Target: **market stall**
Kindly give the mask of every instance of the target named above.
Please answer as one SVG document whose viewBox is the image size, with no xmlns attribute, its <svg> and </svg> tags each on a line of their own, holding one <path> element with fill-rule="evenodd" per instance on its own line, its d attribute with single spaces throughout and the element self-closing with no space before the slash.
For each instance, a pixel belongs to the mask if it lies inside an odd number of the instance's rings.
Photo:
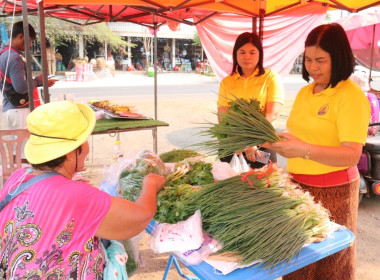
<svg viewBox="0 0 380 280">
<path fill-rule="evenodd" d="M 204 261 L 198 265 L 186 266 L 191 272 L 195 274 L 198 278 L 188 275 L 184 275 L 178 263 L 177 259 L 174 255 L 170 255 L 168 263 L 166 267 L 164 275 L 162 279 L 166 280 L 173 263 L 179 275 L 186 279 L 194 279 L 207 280 L 211 279 L 216 280 L 235 280 L 239 279 L 252 280 L 267 280 L 276 279 L 280 277 L 316 261 L 349 247 L 353 243 L 355 238 L 353 233 L 347 229 L 343 229 L 335 232 L 332 236 L 319 243 L 314 243 L 302 249 L 298 257 L 296 257 L 288 264 L 279 265 L 272 270 L 267 270 L 252 266 L 234 270 L 230 274 L 224 275 L 216 270 L 212 265 Z M 151 234 L 157 222 L 152 221 L 146 229 L 147 233 Z"/>
<path fill-rule="evenodd" d="M 296 270 L 301 267 L 308 264 L 316 261 L 328 255 L 348 247 L 351 242 L 353 242 L 353 235 L 348 231 L 338 231 L 333 234 L 334 238 L 330 239 L 328 238 L 324 241 L 318 244 L 312 244 L 308 246 L 316 246 L 314 247 L 307 247 L 301 250 L 301 254 L 302 258 L 298 258 L 297 261 L 293 260 L 293 262 L 285 264 L 289 270 L 286 270 L 286 273 Z M 212 274 L 213 270 L 206 266 L 200 264 L 198 268 L 192 267 L 191 266 L 188 268 L 195 269 L 193 271 L 196 275 L 202 279 L 218 279 L 219 276 Z M 251 279 L 248 277 L 257 277 L 253 274 L 261 275 L 259 273 L 264 273 L 261 277 L 266 277 L 265 273 L 261 270 L 251 274 L 253 270 L 246 269 L 237 272 L 235 272 L 239 274 L 233 279 Z M 157 15 L 155 10 L 153 11 L 154 17 L 153 15 L 154 30 L 156 31 L 158 26 Z M 155 75 L 155 106 L 157 102 L 157 82 L 156 84 L 157 71 L 154 71 Z M 117 18 L 121 13 L 116 16 L 113 12 L 110 5 L 109 7 L 110 11 L 107 15 L 112 17 L 115 15 L 115 21 Z M 175 257 L 170 257 L 169 262 L 169 268 L 173 261 L 176 263 Z M 216 5 L 223 5 L 230 1 L 223 1 L 221 2 L 215 2 Z M 148 9 L 145 6 L 145 10 L 152 14 L 152 8 L 150 5 Z M 255 243 L 250 239 L 247 241 L 252 242 L 246 248 L 259 243 Z M 256 16 L 261 15 L 263 16 L 263 9 L 260 9 Z M 268 180 L 268 184 L 265 188 L 269 188 L 270 185 L 271 191 L 274 187 L 269 183 L 269 178 Z M 167 14 L 160 14 L 163 18 L 167 18 Z M 264 181 L 270 176 L 265 173 Z M 159 7 L 161 12 L 165 7 L 161 5 Z M 187 5 L 179 4 L 178 9 Z M 172 7 L 167 7 L 166 11 L 172 10 Z M 54 3 L 58 1 L 50 1 L 47 3 Z M 299 242 L 298 245 L 303 245 L 304 243 Z M 295 5 L 299 5 L 298 0 Z M 251 13 L 247 13 L 253 16 L 255 15 Z M 155 119 L 157 119 L 157 114 L 155 114 Z M 249 191 L 252 192 L 253 186 Z M 245 9 L 239 9 L 241 12 Z M 230 3 L 229 7 L 234 4 Z M 252 5 L 253 1 L 249 1 Z M 251 182 L 249 180 L 244 183 Z M 323 242 L 323 246 L 317 246 L 322 244 Z M 332 1 L 333 4 L 337 1 Z M 120 127 L 115 130 L 120 130 Z M 290 225 L 285 228 L 290 228 Z M 222 279 L 228 279 L 226 278 L 219 278 Z M 74 3 L 76 1 L 70 1 Z M 157 59 L 155 56 L 155 62 Z M 134 127 L 137 129 L 140 127 Z M 270 271 L 266 273 L 274 272 Z M 283 273 L 277 275 L 283 275 Z M 126 20 L 128 18 L 123 18 Z M 351 1 L 347 1 L 351 3 Z M 243 179 L 240 180 L 244 181 Z M 270 7 L 270 5 L 267 6 Z M 247 10 L 244 11 L 247 12 Z"/>
</svg>

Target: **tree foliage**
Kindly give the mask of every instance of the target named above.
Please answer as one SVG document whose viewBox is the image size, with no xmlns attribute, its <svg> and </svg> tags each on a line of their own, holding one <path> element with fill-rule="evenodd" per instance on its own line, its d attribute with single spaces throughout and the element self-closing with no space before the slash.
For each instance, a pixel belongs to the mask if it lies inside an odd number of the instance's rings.
<svg viewBox="0 0 380 280">
<path fill-rule="evenodd" d="M 129 42 L 124 41 L 121 37 L 111 31 L 108 27 L 106 23 L 101 23 L 90 25 L 85 25 L 83 26 L 64 21 L 55 18 L 45 17 L 45 34 L 48 39 L 54 39 L 55 45 L 57 46 L 64 45 L 68 42 L 73 41 L 77 41 L 81 32 L 87 41 L 87 42 L 92 43 L 96 41 L 103 43 L 107 43 L 110 49 L 114 50 L 127 47 Z M 39 21 L 38 17 L 33 16 L 29 16 L 29 23 L 34 27 L 38 34 L 39 26 Z M 11 25 L 11 19 L 7 18 L 3 18 L 2 22 L 9 26 Z M 23 18 L 15 18 L 14 22 L 20 21 Z M 135 44 L 131 44 L 132 48 Z M 81 20 L 76 22 L 81 23 Z"/>
<path fill-rule="evenodd" d="M 192 45 L 195 46 L 202 46 L 202 45 L 199 35 L 197 31 L 195 31 L 194 34 L 193 42 Z"/>
</svg>

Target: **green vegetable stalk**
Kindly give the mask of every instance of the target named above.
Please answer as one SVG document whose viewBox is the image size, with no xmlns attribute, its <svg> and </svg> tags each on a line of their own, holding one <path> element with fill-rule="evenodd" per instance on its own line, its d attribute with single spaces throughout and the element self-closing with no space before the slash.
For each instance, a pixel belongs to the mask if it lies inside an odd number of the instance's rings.
<svg viewBox="0 0 380 280">
<path fill-rule="evenodd" d="M 253 170 L 241 176 L 236 176 L 195 189 L 187 185 L 179 185 L 175 187 L 165 188 L 159 195 L 159 208 L 155 220 L 175 223 L 186 219 L 199 209 L 202 215 L 203 229 L 224 245 L 220 252 L 235 256 L 243 265 L 262 259 L 266 268 L 272 268 L 278 264 L 290 261 L 301 249 L 310 238 L 315 235 L 325 234 L 329 228 L 329 212 L 320 205 L 314 202 L 312 197 L 300 189 L 275 165 L 271 164 L 259 170 Z"/>
<path fill-rule="evenodd" d="M 177 149 L 159 155 L 159 156 L 163 162 L 168 163 L 176 163 L 192 157 L 200 156 L 202 155 L 196 152 L 196 151 L 184 149 Z"/>
<path fill-rule="evenodd" d="M 253 146 L 259 146 L 267 142 L 276 142 L 281 140 L 272 124 L 266 119 L 258 101 L 254 99 L 249 101 L 237 98 L 236 100 L 230 100 L 230 108 L 227 113 L 218 114 L 218 118 L 222 120 L 218 123 L 205 123 L 210 126 L 199 134 L 201 135 L 214 138 L 217 138 L 215 139 L 196 144 L 197 149 L 204 151 L 207 155 L 216 155 L 220 158 L 231 155 L 238 151 L 242 151 Z"/>
<path fill-rule="evenodd" d="M 266 268 L 271 268 L 280 263 L 290 261 L 301 249 L 304 244 L 315 234 L 324 234 L 328 228 L 329 214 L 323 207 L 315 203 L 309 194 L 305 193 L 289 181 L 286 176 L 277 168 L 271 165 L 259 171 L 255 170 L 247 173 L 243 176 L 236 176 L 228 179 L 204 186 L 187 200 L 184 209 L 187 213 L 186 217 L 191 215 L 198 209 L 202 212 L 203 229 L 224 245 L 219 253 L 228 252 L 237 257 L 244 265 L 260 259 L 263 260 Z"/>
</svg>

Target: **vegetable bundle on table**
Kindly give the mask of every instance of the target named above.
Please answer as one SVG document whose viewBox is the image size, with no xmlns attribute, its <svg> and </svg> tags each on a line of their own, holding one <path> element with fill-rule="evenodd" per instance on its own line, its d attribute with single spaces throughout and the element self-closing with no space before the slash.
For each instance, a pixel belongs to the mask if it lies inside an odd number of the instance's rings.
<svg viewBox="0 0 380 280">
<path fill-rule="evenodd" d="M 141 192 L 143 180 L 146 174 L 153 173 L 158 174 L 162 176 L 166 175 L 167 171 L 165 166 L 161 159 L 154 154 L 147 150 L 142 150 L 136 157 L 135 162 L 124 169 L 121 173 L 119 177 L 119 196 L 131 201 L 135 201 L 139 196 Z"/>
<path fill-rule="evenodd" d="M 183 212 L 179 217 L 186 218 L 192 215 L 198 208 L 202 213 L 203 229 L 224 245 L 220 252 L 236 258 L 241 264 L 248 264 L 262 259 L 266 268 L 271 268 L 280 263 L 290 261 L 301 249 L 312 236 L 324 234 L 329 230 L 329 214 L 322 206 L 314 202 L 312 197 L 300 189 L 294 184 L 277 168 L 272 164 L 259 170 L 253 170 L 242 176 L 238 176 L 206 185 L 198 189 L 188 189 L 185 193 L 186 199 L 181 200 Z M 170 213 L 166 215 L 173 217 Z"/>
<path fill-rule="evenodd" d="M 198 150 L 203 150 L 206 154 L 213 155 L 217 155 L 221 158 L 231 155 L 238 151 L 242 151 L 253 146 L 259 146 L 267 142 L 276 142 L 281 140 L 272 124 L 265 118 L 264 112 L 260 109 L 260 105 L 258 101 L 254 99 L 248 101 L 244 99 L 237 98 L 236 100 L 231 100 L 228 112 L 218 114 L 218 118 L 222 120 L 218 123 L 205 123 L 211 127 L 200 132 L 200 135 L 216 138 L 212 140 L 207 141 L 194 145 L 200 149 Z"/>
<path fill-rule="evenodd" d="M 194 186 L 198 186 L 215 182 L 211 172 L 212 164 L 201 161 L 192 161 L 186 160 L 176 163 L 174 172 L 169 175 L 164 164 L 160 158 L 148 151 L 142 151 L 137 156 L 134 164 L 126 167 L 121 173 L 119 179 L 119 192 L 120 196 L 131 201 L 135 201 L 139 196 L 141 192 L 143 179 L 149 173 L 155 173 L 166 177 L 166 186 L 159 194 L 157 198 L 158 203 L 158 207 L 155 219 L 159 221 L 173 222 L 183 219 L 183 204 L 181 201 L 186 199 L 185 193 Z M 197 153 L 189 150 L 185 154 L 197 155 Z"/>
<path fill-rule="evenodd" d="M 197 190 L 200 186 L 214 182 L 213 176 L 211 172 L 212 168 L 212 164 L 201 161 L 193 161 L 184 160 L 176 164 L 176 171 L 166 177 L 167 183 L 163 190 L 160 191 L 157 197 L 157 212 L 154 218 L 156 221 L 161 222 L 174 223 L 183 220 L 186 213 L 183 208 L 186 206 L 188 197 L 192 194 L 194 190 Z"/>
<path fill-rule="evenodd" d="M 202 155 L 193 150 L 185 149 L 174 149 L 174 150 L 160 154 L 159 156 L 163 162 L 168 163 L 176 163 L 185 160 L 185 159 L 195 157 L 200 156 Z"/>
</svg>

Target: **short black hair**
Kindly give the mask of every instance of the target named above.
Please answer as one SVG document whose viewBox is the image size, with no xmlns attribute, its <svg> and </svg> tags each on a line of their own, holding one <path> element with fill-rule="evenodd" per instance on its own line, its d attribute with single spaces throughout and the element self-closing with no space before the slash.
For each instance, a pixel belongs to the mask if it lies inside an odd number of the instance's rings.
<svg viewBox="0 0 380 280">
<path fill-rule="evenodd" d="M 64 155 L 60 157 L 40 164 L 31 164 L 34 169 L 39 170 L 45 170 L 46 168 L 51 169 L 59 167 L 64 163 L 67 157 L 65 156 L 67 155 Z M 82 152 L 82 146 L 80 146 L 75 150 L 79 150 L 78 151 L 80 155 Z"/>
<path fill-rule="evenodd" d="M 250 32 L 244 32 L 238 36 L 235 42 L 233 50 L 233 66 L 230 75 L 233 75 L 237 70 L 241 76 L 243 74 L 242 69 L 238 64 L 237 59 L 237 51 L 244 45 L 248 43 L 251 43 L 258 49 L 259 53 L 259 59 L 257 67 L 259 68 L 259 71 L 258 76 L 259 76 L 265 73 L 265 71 L 263 65 L 263 49 L 261 41 L 259 37 L 256 33 Z"/>
<path fill-rule="evenodd" d="M 333 89 L 340 81 L 348 79 L 354 70 L 354 64 L 355 60 L 346 34 L 342 26 L 336 23 L 321 25 L 315 28 L 309 33 L 305 42 L 305 47 L 316 46 L 329 53 L 331 58 L 331 76 L 329 84 Z M 305 53 L 303 59 L 303 66 L 302 73 L 303 79 L 309 82 L 310 78 L 305 66 Z"/>
<path fill-rule="evenodd" d="M 24 34 L 23 26 L 23 22 L 21 21 L 14 23 L 12 30 L 12 38 L 16 38 L 18 34 Z M 36 33 L 32 25 L 29 24 L 29 37 L 33 39 L 33 41 L 36 37 Z"/>
</svg>

